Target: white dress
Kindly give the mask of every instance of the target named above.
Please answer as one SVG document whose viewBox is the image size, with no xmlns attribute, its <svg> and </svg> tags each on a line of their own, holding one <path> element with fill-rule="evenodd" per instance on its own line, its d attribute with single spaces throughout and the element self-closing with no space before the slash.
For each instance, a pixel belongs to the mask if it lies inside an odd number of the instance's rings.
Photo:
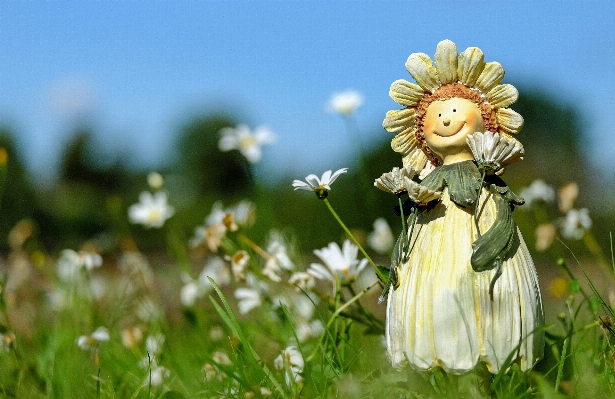
<svg viewBox="0 0 615 399">
<path fill-rule="evenodd" d="M 444 188 L 440 202 L 432 209 L 424 213 L 420 213 L 413 233 L 409 260 L 398 269 L 398 287 L 389 292 L 387 308 L 386 338 L 388 354 L 394 367 L 401 367 L 408 363 L 416 369 L 424 370 L 439 366 L 448 372 L 459 374 L 472 370 L 479 362 L 485 362 L 490 372 L 497 373 L 507 357 L 514 351 L 513 361 L 517 361 L 523 371 L 529 368 L 543 355 L 544 336 L 542 332 L 530 334 L 545 322 L 536 270 L 526 245 L 517 228 L 510 255 L 503 263 L 501 277 L 496 281 L 492 300 L 489 294 L 489 287 L 496 270 L 475 273 L 471 266 L 472 244 L 476 238 L 473 215 L 474 207 L 465 209 L 452 202 L 448 194 L 448 188 Z M 496 205 L 488 191 L 483 188 L 480 202 L 479 227 L 484 234 L 496 218 Z"/>
</svg>

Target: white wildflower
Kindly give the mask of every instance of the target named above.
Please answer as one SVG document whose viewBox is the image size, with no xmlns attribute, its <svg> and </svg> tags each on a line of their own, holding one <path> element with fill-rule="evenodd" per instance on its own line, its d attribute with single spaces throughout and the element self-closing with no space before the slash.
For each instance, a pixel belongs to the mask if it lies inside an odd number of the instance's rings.
<svg viewBox="0 0 615 399">
<path fill-rule="evenodd" d="M 250 258 L 249 254 L 243 250 L 239 250 L 231 257 L 227 259 L 231 261 L 231 269 L 236 280 L 241 281 L 245 280 L 245 270 L 249 262 Z"/>
<path fill-rule="evenodd" d="M 191 280 L 185 283 L 180 292 L 180 298 L 181 302 L 184 306 L 189 307 L 193 306 L 198 298 L 201 296 L 200 292 L 201 290 L 197 282 L 193 280 Z"/>
<path fill-rule="evenodd" d="M 227 127 L 221 130 L 221 137 L 218 144 L 220 151 L 238 150 L 249 162 L 254 163 L 259 161 L 262 156 L 261 146 L 267 144 L 272 144 L 275 140 L 275 135 L 267 128 L 262 126 L 257 128 L 252 132 L 246 124 L 241 124 L 234 128 Z"/>
<path fill-rule="evenodd" d="M 84 269 L 89 272 L 95 268 L 99 268 L 102 264 L 102 257 L 98 254 L 93 252 L 81 251 L 77 252 L 70 249 L 66 249 L 62 251 L 57 263 L 58 276 L 65 281 L 74 281 L 79 275 L 82 269 Z"/>
<path fill-rule="evenodd" d="M 300 322 L 296 325 L 295 330 L 299 342 L 303 342 L 312 338 L 320 336 L 324 331 L 325 327 L 322 321 L 318 319 L 310 321 L 304 321 Z"/>
<path fill-rule="evenodd" d="M 285 375 L 286 383 L 290 384 L 293 379 L 296 383 L 303 379 L 300 374 L 304 368 L 304 360 L 301 353 L 296 346 L 292 345 L 284 349 L 278 357 L 274 361 L 274 365 L 276 369 L 286 371 Z"/>
<path fill-rule="evenodd" d="M 128 215 L 131 223 L 137 224 L 141 224 L 148 228 L 159 228 L 163 226 L 167 219 L 174 215 L 174 208 L 168 204 L 167 193 L 160 191 L 152 195 L 150 192 L 143 191 L 139 197 L 139 202 L 130 206 L 128 211 Z"/>
<path fill-rule="evenodd" d="M 151 368 L 147 374 L 145 382 L 146 385 L 156 387 L 163 385 L 165 379 L 170 376 L 170 371 L 166 368 L 162 366 L 156 366 Z"/>
<path fill-rule="evenodd" d="M 391 250 L 396 242 L 390 227 L 385 218 L 379 218 L 374 221 L 374 231 L 369 234 L 367 238 L 367 241 L 371 248 L 380 254 L 388 254 Z"/>
<path fill-rule="evenodd" d="M 145 298 L 139 302 L 137 308 L 136 312 L 139 319 L 145 322 L 151 322 L 162 319 L 162 312 L 156 304 L 149 298 Z"/>
<path fill-rule="evenodd" d="M 110 341 L 110 336 L 108 330 L 102 326 L 97 328 L 94 332 L 89 335 L 83 335 L 77 338 L 77 345 L 82 349 L 88 351 L 95 351 L 98 349 L 98 345 L 102 342 Z"/>
<path fill-rule="evenodd" d="M 287 248 L 282 235 L 274 231 L 270 233 L 270 235 L 267 250 L 269 257 L 266 261 L 265 266 L 263 270 L 263 274 L 269 277 L 272 281 L 277 282 L 281 281 L 280 273 L 284 270 L 291 270 L 294 268 L 294 264 L 287 253 Z"/>
<path fill-rule="evenodd" d="M 199 285 L 204 288 L 205 292 L 209 292 L 212 287 L 208 277 L 211 277 L 218 286 L 228 285 L 231 281 L 231 273 L 226 263 L 219 257 L 212 257 L 207 261 L 206 265 L 198 277 Z"/>
<path fill-rule="evenodd" d="M 558 220 L 557 223 L 559 225 L 561 234 L 565 238 L 573 240 L 578 240 L 584 237 L 586 231 L 592 227 L 592 221 L 589 215 L 589 212 L 587 208 L 583 208 L 579 210 L 575 209 L 569 210 L 565 217 Z"/>
<path fill-rule="evenodd" d="M 228 356 L 225 352 L 221 350 L 217 350 L 212 356 L 211 358 L 214 364 L 206 363 L 203 368 L 203 372 L 205 373 L 205 378 L 209 381 L 216 379 L 220 381 L 226 376 L 219 368 L 220 365 L 227 366 L 232 365 L 232 362 Z"/>
<path fill-rule="evenodd" d="M 323 261 L 324 265 L 317 263 L 312 263 L 307 272 L 317 278 L 334 282 L 338 277 L 342 284 L 348 284 L 355 280 L 360 271 L 364 269 L 367 264 L 367 259 L 357 260 L 358 251 L 358 247 L 346 239 L 341 249 L 337 243 L 331 242 L 329 246 L 313 252 Z"/>
<path fill-rule="evenodd" d="M 321 178 L 313 174 L 306 176 L 305 181 L 298 180 L 294 180 L 292 184 L 295 190 L 301 190 L 314 191 L 320 199 L 324 199 L 328 195 L 328 191 L 331 190 L 331 184 L 342 174 L 347 172 L 348 168 L 343 168 L 338 170 L 334 173 L 330 170 L 324 172 Z"/>
<path fill-rule="evenodd" d="M 267 247 L 267 252 L 270 256 L 269 262 L 274 262 L 278 264 L 282 268 L 286 270 L 290 270 L 294 269 L 294 264 L 288 255 L 287 246 L 282 235 L 279 233 L 274 231 L 270 233 L 269 240 Z"/>
<path fill-rule="evenodd" d="M 199 275 L 197 279 L 193 279 L 187 275 L 183 275 L 182 278 L 184 285 L 180 293 L 180 298 L 183 305 L 188 307 L 193 306 L 197 299 L 199 299 L 203 297 L 213 290 L 213 287 L 208 277 L 211 277 L 217 285 L 221 286 L 229 284 L 231 280 L 231 273 L 226 263 L 219 257 L 211 257 L 208 261 L 206 265 Z"/>
<path fill-rule="evenodd" d="M 329 112 L 338 113 L 344 116 L 349 116 L 353 114 L 363 103 L 363 96 L 356 91 L 352 90 L 346 90 L 346 91 L 334 93 L 330 99 L 327 105 L 327 109 Z"/>
<path fill-rule="evenodd" d="M 254 204 L 248 201 L 242 201 L 233 207 L 224 209 L 221 202 L 215 202 L 210 213 L 205 219 L 205 225 L 196 227 L 194 236 L 189 243 L 193 248 L 204 243 L 212 252 L 216 252 L 221 244 L 222 240 L 226 235 L 227 231 L 236 231 L 242 226 L 249 226 L 254 222 L 255 214 L 255 208 Z"/>
<path fill-rule="evenodd" d="M 151 357 L 158 357 L 162 351 L 163 346 L 165 341 L 165 336 L 159 332 L 158 334 L 150 335 L 146 338 L 145 345 L 147 351 Z"/>
<path fill-rule="evenodd" d="M 529 207 L 540 201 L 547 202 L 545 203 L 553 202 L 555 198 L 555 193 L 554 189 L 546 184 L 543 180 L 537 179 L 532 182 L 530 186 L 522 188 L 519 192 L 519 195 L 525 200 L 525 204 Z"/>
<path fill-rule="evenodd" d="M 235 290 L 234 296 L 238 299 L 238 304 L 240 314 L 245 314 L 249 312 L 253 309 L 260 306 L 262 302 L 260 293 L 256 289 L 250 288 L 239 288 Z"/>
<path fill-rule="evenodd" d="M 307 272 L 295 272 L 288 280 L 289 284 L 295 285 L 298 290 L 310 291 L 314 287 L 315 283 L 314 276 Z"/>
</svg>

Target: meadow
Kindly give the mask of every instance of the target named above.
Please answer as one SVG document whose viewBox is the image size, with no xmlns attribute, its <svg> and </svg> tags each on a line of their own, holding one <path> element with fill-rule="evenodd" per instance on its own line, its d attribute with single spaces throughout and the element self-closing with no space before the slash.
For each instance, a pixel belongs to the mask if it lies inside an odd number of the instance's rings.
<svg viewBox="0 0 615 399">
<path fill-rule="evenodd" d="M 575 174 L 560 170 L 551 181 L 527 170 L 518 173 L 517 193 L 527 201 L 514 215 L 532 248 L 541 281 L 546 317 L 545 357 L 527 372 L 511 361 L 493 376 L 482 366 L 464 375 L 451 375 L 438 368 L 420 372 L 409 368 L 394 370 L 387 357 L 384 336 L 386 304 L 381 299 L 395 242 L 405 222 L 391 211 L 398 203 L 373 187 L 373 180 L 400 163 L 386 143 L 378 154 L 358 151 L 360 161 L 354 170 L 323 168 L 308 176 L 294 176 L 273 186 L 259 183 L 250 169 L 274 142 L 273 132 L 213 118 L 198 121 L 187 127 L 179 144 L 185 168 L 138 173 L 127 178 L 112 167 L 97 169 L 83 160 L 88 136 L 78 136 L 63 158 L 64 183 L 38 190 L 47 201 L 32 213 L 19 214 L 20 185 L 13 150 L 0 152 L 6 235 L 2 265 L 0 309 L 0 396 L 23 398 L 377 398 L 480 397 L 509 398 L 611 397 L 615 391 L 615 312 L 615 267 L 612 238 L 593 223 L 587 208 L 581 208 L 585 186 L 568 179 Z M 358 128 L 351 117 L 360 103 L 354 92 L 331 104 L 343 117 L 352 136 Z M 519 105 L 531 109 L 532 102 Z"/>
</svg>

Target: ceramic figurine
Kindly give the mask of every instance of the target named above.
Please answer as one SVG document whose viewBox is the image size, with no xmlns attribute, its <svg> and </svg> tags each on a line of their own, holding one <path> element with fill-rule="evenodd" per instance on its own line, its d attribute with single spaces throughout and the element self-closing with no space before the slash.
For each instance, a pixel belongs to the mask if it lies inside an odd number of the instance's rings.
<svg viewBox="0 0 615 399">
<path fill-rule="evenodd" d="M 417 84 L 402 80 L 393 83 L 390 92 L 392 99 L 405 108 L 388 112 L 383 123 L 384 129 L 396 134 L 392 141 L 392 148 L 403 156 L 403 166 L 377 180 L 376 185 L 399 196 L 408 194 L 409 198 L 400 210 L 409 218 L 393 254 L 387 309 L 386 338 L 388 354 L 394 367 L 409 365 L 420 370 L 438 367 L 455 374 L 466 373 L 483 361 L 490 372 L 497 373 L 509 355 L 525 371 L 543 356 L 544 334 L 537 330 L 544 322 L 543 309 L 536 270 L 527 247 L 511 216 L 514 207 L 523 204 L 524 200 L 512 192 L 500 177 L 507 165 L 523 159 L 523 146 L 513 137 L 523 126 L 523 117 L 507 107 L 517 100 L 518 92 L 511 84 L 500 84 L 504 76 L 503 67 L 497 62 L 485 63 L 482 51 L 472 46 L 459 54 L 453 41 L 445 40 L 436 45 L 435 66 L 428 55 L 420 53 L 411 54 L 405 66 Z"/>
</svg>

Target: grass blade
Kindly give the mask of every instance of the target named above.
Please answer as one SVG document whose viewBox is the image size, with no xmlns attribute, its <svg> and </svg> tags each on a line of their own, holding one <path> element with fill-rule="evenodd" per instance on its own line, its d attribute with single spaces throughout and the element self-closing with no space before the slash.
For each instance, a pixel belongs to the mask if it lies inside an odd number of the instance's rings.
<svg viewBox="0 0 615 399">
<path fill-rule="evenodd" d="M 560 358 L 557 375 L 555 385 L 555 392 L 558 392 L 561 379 L 563 375 L 563 371 L 569 342 L 569 338 L 565 338 L 562 351 Z"/>
</svg>

